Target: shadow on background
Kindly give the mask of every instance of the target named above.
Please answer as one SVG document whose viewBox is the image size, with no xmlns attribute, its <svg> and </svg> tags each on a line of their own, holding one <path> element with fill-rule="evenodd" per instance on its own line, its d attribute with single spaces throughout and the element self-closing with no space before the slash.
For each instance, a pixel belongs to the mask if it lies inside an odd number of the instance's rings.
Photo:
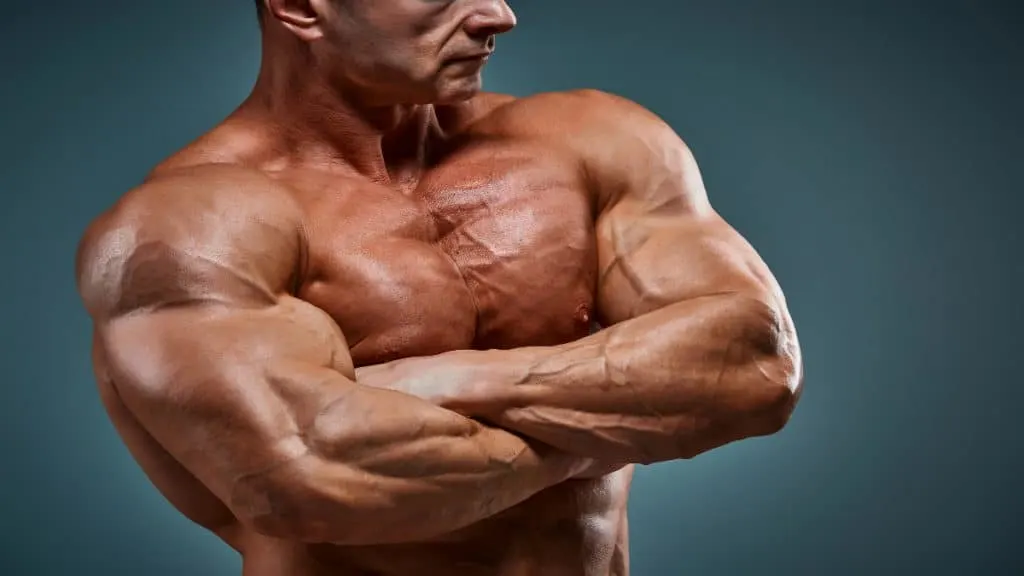
<svg viewBox="0 0 1024 576">
<path fill-rule="evenodd" d="M 634 0 L 612 10 L 586 0 L 512 2 L 521 28 L 503 40 L 487 75 L 490 89 L 520 94 L 575 87 L 597 87 L 630 97 L 660 114 L 682 134 L 696 153 L 716 207 L 757 246 L 786 289 L 806 353 L 807 392 L 790 426 L 776 437 L 739 443 L 689 461 L 644 468 L 637 475 L 631 512 L 634 575 L 685 574 L 1024 574 L 1024 562 L 1014 548 L 1021 537 L 1020 356 L 1022 253 L 1018 229 L 1024 148 L 1024 17 L 1009 1 Z M 2 122 L 2 351 L 8 389 L 0 406 L 3 462 L 0 474 L 0 573 L 7 575 L 120 574 L 239 574 L 237 555 L 177 515 L 140 474 L 103 414 L 89 374 L 89 324 L 74 291 L 71 257 L 86 222 L 141 179 L 150 166 L 221 119 L 247 94 L 256 73 L 259 41 L 250 1 L 83 2 L 55 1 L 6 7 L 0 40 L 4 84 Z"/>
</svg>

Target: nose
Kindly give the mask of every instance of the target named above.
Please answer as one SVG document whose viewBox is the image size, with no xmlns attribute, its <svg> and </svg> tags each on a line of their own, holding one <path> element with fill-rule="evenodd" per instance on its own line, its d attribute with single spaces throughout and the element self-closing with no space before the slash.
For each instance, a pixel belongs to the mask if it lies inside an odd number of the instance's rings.
<svg viewBox="0 0 1024 576">
<path fill-rule="evenodd" d="M 474 38 L 481 40 L 510 31 L 516 24 L 516 16 L 505 0 L 483 0 L 476 2 L 477 6 L 465 23 L 467 33 Z"/>
</svg>

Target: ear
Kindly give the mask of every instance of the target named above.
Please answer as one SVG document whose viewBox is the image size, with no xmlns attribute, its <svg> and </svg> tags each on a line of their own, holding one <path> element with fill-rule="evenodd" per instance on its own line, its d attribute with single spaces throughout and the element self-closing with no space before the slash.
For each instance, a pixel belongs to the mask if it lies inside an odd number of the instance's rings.
<svg viewBox="0 0 1024 576">
<path fill-rule="evenodd" d="M 324 34 L 323 25 L 327 11 L 330 7 L 328 0 L 264 0 L 269 16 L 277 21 L 302 40 L 311 41 L 321 39 Z"/>
</svg>

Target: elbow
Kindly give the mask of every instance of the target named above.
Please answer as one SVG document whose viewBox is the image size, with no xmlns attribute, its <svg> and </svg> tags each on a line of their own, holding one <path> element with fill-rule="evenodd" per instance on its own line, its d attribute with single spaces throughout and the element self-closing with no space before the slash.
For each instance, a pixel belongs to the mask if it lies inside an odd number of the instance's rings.
<svg viewBox="0 0 1024 576">
<path fill-rule="evenodd" d="M 803 368 L 801 351 L 793 323 L 784 307 L 759 301 L 756 312 L 753 316 L 751 335 L 752 360 L 747 371 L 750 378 L 751 406 L 755 413 L 751 420 L 755 423 L 757 435 L 770 435 L 781 431 L 789 422 L 801 395 L 803 384 Z"/>
<path fill-rule="evenodd" d="M 750 420 L 753 427 L 753 436 L 766 436 L 775 434 L 783 430 L 789 422 L 800 397 L 801 383 L 798 373 L 794 372 L 782 381 L 776 380 L 765 381 L 761 383 L 755 410 L 756 414 Z"/>
</svg>

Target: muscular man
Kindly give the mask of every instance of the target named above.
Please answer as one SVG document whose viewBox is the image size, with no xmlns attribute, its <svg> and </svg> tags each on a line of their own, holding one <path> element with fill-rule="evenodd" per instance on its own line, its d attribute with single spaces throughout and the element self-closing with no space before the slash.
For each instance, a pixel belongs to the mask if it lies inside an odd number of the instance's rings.
<svg viewBox="0 0 1024 576">
<path fill-rule="evenodd" d="M 126 445 L 159 490 L 187 517 L 217 534 L 243 555 L 245 576 L 386 575 L 628 575 L 627 498 L 633 464 L 688 458 L 739 439 L 773 433 L 785 424 L 800 393 L 800 350 L 782 292 L 754 250 L 710 208 L 694 159 L 679 137 L 656 116 L 623 99 L 594 91 L 545 94 L 519 99 L 480 92 L 480 72 L 499 34 L 513 28 L 515 18 L 504 0 L 265 0 L 259 3 L 265 50 L 261 73 L 251 96 L 219 126 L 157 167 L 149 178 L 94 222 L 81 241 L 77 271 L 81 296 L 94 321 L 94 365 L 103 401 Z"/>
</svg>

